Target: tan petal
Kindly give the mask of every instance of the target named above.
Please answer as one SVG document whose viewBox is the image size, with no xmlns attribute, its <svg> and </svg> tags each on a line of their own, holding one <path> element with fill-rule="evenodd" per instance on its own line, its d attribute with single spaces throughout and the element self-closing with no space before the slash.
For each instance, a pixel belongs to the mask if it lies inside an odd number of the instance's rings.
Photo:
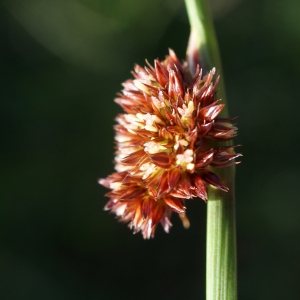
<svg viewBox="0 0 300 300">
<path fill-rule="evenodd" d="M 141 210 L 143 217 L 144 218 L 146 219 L 150 214 L 153 206 L 153 202 L 154 200 L 152 198 L 148 197 L 147 198 L 146 197 L 142 203 Z"/>
<path fill-rule="evenodd" d="M 214 152 L 211 148 L 211 150 L 205 152 L 201 152 L 197 153 L 196 157 L 196 161 L 195 168 L 204 168 L 210 164 L 213 160 L 214 156 Z"/>
<path fill-rule="evenodd" d="M 144 149 L 143 149 L 136 151 L 127 156 L 123 159 L 122 158 L 122 163 L 125 164 L 131 165 L 135 165 L 140 162 L 145 155 Z"/>
<path fill-rule="evenodd" d="M 157 225 L 161 220 L 162 219 L 166 209 L 166 206 L 162 204 L 156 202 L 154 205 L 154 209 L 152 209 L 152 215 L 151 213 L 152 222 L 153 226 Z"/>
<path fill-rule="evenodd" d="M 183 204 L 182 199 L 180 199 L 167 197 L 165 198 L 164 199 L 165 203 L 175 212 L 177 213 L 181 213 L 185 212 L 185 210 Z"/>
<path fill-rule="evenodd" d="M 166 171 L 162 173 L 159 183 L 157 187 L 157 196 L 159 197 L 164 194 L 168 192 L 168 176 L 169 172 L 167 171 Z"/>
<path fill-rule="evenodd" d="M 194 181 L 195 189 L 194 188 L 195 193 L 197 196 L 205 201 L 207 201 L 207 192 L 206 187 L 203 181 L 199 175 L 197 175 L 194 177 Z"/>
<path fill-rule="evenodd" d="M 173 159 L 170 154 L 163 152 L 158 153 L 149 155 L 150 160 L 157 166 L 165 169 L 169 168 L 172 165 Z"/>
<path fill-rule="evenodd" d="M 169 192 L 173 190 L 174 188 L 178 183 L 180 179 L 181 175 L 181 170 L 177 168 L 172 168 L 168 173 L 168 190 Z"/>
<path fill-rule="evenodd" d="M 184 92 L 182 87 L 182 83 L 180 79 L 179 80 L 179 75 L 175 73 L 176 72 L 172 70 L 170 71 L 169 72 L 169 81 L 168 94 L 171 99 L 176 100 L 180 94 L 180 96 L 184 96 Z"/>
<path fill-rule="evenodd" d="M 199 173 L 202 179 L 208 183 L 219 188 L 220 189 L 226 192 L 228 192 L 229 188 L 224 185 L 218 176 L 214 173 L 210 171 L 202 169 Z"/>
<path fill-rule="evenodd" d="M 215 119 L 222 110 L 223 109 L 225 105 L 224 104 L 220 104 L 218 105 L 208 106 L 204 108 L 199 111 L 199 116 L 201 117 L 208 122 L 210 122 Z"/>
<path fill-rule="evenodd" d="M 159 83 L 160 83 L 162 87 L 165 87 L 167 85 L 169 76 L 169 73 L 165 67 L 157 60 L 155 60 L 155 67 L 157 79 Z"/>
<path fill-rule="evenodd" d="M 140 199 L 144 196 L 145 192 L 144 188 L 136 186 L 132 186 L 129 188 L 124 189 L 121 191 L 123 191 L 120 195 L 120 199 L 128 200 L 135 199 Z"/>
</svg>

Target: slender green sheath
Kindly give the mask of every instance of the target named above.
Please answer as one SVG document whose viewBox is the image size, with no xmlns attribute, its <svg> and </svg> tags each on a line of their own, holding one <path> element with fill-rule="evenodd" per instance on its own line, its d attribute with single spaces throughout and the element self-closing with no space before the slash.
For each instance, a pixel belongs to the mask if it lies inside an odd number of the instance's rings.
<svg viewBox="0 0 300 300">
<path fill-rule="evenodd" d="M 236 257 L 235 209 L 234 194 L 234 179 L 235 167 L 228 167 L 223 169 L 214 169 L 213 172 L 217 174 L 229 189 L 228 193 L 222 191 L 210 186 L 208 190 L 207 213 L 207 233 L 206 266 L 206 300 L 237 300 L 237 294 Z M 207 2 L 207 0 L 185 0 L 191 27 L 191 33 L 187 53 L 187 57 L 192 73 L 195 69 L 195 56 L 206 73 L 215 66 L 217 73 L 221 75 L 219 86 L 218 98 L 221 98 L 223 103 L 226 103 L 226 99 L 223 76 L 222 76 L 220 56 L 211 16 Z M 228 112 L 224 109 L 222 112 L 222 117 L 228 117 Z"/>
</svg>

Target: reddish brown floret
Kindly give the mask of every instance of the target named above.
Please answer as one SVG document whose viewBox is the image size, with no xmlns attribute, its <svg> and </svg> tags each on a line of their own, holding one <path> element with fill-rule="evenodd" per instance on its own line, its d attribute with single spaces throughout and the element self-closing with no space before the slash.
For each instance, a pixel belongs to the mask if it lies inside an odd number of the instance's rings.
<svg viewBox="0 0 300 300">
<path fill-rule="evenodd" d="M 185 199 L 200 198 L 207 201 L 207 186 L 211 185 L 223 191 L 229 191 L 218 176 L 212 172 L 212 167 L 228 167 L 237 163 L 233 160 L 241 155 L 234 152 L 234 146 L 216 146 L 218 142 L 223 142 L 233 139 L 236 134 L 237 128 L 230 123 L 233 119 L 217 118 L 224 107 L 216 97 L 216 86 L 219 78 L 214 78 L 214 69 L 204 76 L 198 65 L 195 74 L 189 74 L 187 63 L 181 63 L 172 49 L 164 61 L 155 60 L 154 67 L 149 64 L 145 68 L 135 65 L 133 74 L 135 80 L 127 80 L 123 85 L 124 89 L 115 101 L 123 108 L 125 113 L 120 115 L 115 119 L 119 124 L 115 126 L 116 136 L 116 172 L 104 179 L 100 179 L 99 183 L 112 190 L 107 195 L 110 199 L 104 209 L 115 213 L 121 221 L 127 223 L 136 232 L 141 231 L 145 239 L 152 237 L 159 222 L 167 233 L 171 225 L 170 219 L 172 212 L 179 213 L 186 228 L 189 223 L 185 215 L 185 208 L 184 203 Z"/>
</svg>

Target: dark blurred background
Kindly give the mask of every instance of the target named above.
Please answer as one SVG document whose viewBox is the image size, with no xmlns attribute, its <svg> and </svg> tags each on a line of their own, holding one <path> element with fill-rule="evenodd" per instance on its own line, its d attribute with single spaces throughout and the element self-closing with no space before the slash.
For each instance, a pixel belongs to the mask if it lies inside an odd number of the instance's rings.
<svg viewBox="0 0 300 300">
<path fill-rule="evenodd" d="M 7 0 L 0 3 L 1 126 L 0 279 L 0 298 L 5 300 L 64 299 L 150 299 L 205 299 L 205 231 L 206 205 L 198 199 L 187 203 L 191 229 L 185 231 L 176 215 L 172 217 L 173 226 L 169 235 L 159 227 L 154 240 L 144 241 L 140 234 L 135 235 L 124 225 L 117 222 L 113 215 L 103 211 L 106 190 L 97 184 L 97 179 L 113 172 L 113 132 L 114 116 L 122 110 L 112 101 L 124 80 L 128 79 L 134 63 L 144 64 L 144 60 L 163 59 L 170 47 L 175 50 L 180 58 L 184 58 L 189 32 L 189 25 L 182 0 L 27 0 Z M 231 116 L 238 116 L 239 135 L 235 142 L 244 145 L 239 150 L 243 153 L 242 164 L 238 166 L 236 184 L 239 291 L 239 300 L 263 299 L 300 299 L 300 228 L 299 121 L 300 4 L 298 0 L 275 1 L 271 0 L 213 0 L 212 5 L 223 63 Z"/>
</svg>

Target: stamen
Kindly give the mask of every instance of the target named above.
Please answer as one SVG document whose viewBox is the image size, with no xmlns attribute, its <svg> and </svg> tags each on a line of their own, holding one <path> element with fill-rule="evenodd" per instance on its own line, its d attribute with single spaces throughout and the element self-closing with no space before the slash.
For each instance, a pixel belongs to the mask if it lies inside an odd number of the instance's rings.
<svg viewBox="0 0 300 300">
<path fill-rule="evenodd" d="M 130 130 L 130 129 L 134 130 L 142 127 L 142 123 L 141 125 L 140 121 L 135 115 L 131 114 L 124 114 L 124 117 L 127 122 L 128 123 L 122 122 L 124 123 L 120 125 L 123 125 L 126 129 Z"/>
<path fill-rule="evenodd" d="M 189 170 L 192 170 L 194 167 L 194 163 L 191 162 L 194 160 L 194 154 L 193 150 L 189 149 L 188 149 L 182 154 L 178 154 L 176 155 L 177 161 L 175 162 L 179 165 L 180 165 Z"/>
<path fill-rule="evenodd" d="M 133 80 L 133 82 L 135 86 L 138 90 L 142 91 L 148 94 L 149 92 L 149 90 L 145 84 L 151 85 L 151 81 L 146 81 L 142 82 L 141 80 Z"/>
<path fill-rule="evenodd" d="M 165 101 L 162 101 L 157 98 L 153 96 L 151 98 L 155 106 L 159 109 L 164 108 L 166 106 L 164 102 Z"/>
<path fill-rule="evenodd" d="M 165 124 L 162 120 L 155 115 L 152 115 L 148 113 L 146 114 L 137 113 L 136 116 L 139 120 L 147 121 L 146 122 L 145 129 L 153 132 L 157 132 L 158 130 L 154 125 L 156 124 L 154 123 L 159 123 L 163 125 Z"/>
<path fill-rule="evenodd" d="M 158 143 L 151 141 L 144 144 L 144 147 L 145 145 L 144 151 L 150 153 L 150 154 L 154 154 L 160 152 L 160 150 L 166 150 L 167 148 Z"/>
<path fill-rule="evenodd" d="M 143 180 L 147 178 L 148 176 L 149 178 L 149 175 L 153 173 L 156 167 L 154 164 L 148 163 L 144 163 L 146 164 L 141 165 L 140 169 L 141 171 L 145 171 L 145 172 L 142 178 Z"/>
<path fill-rule="evenodd" d="M 180 147 L 178 146 L 181 145 L 185 147 L 187 147 L 189 143 L 185 139 L 182 139 L 178 140 L 174 146 L 175 151 L 176 150 Z"/>
<path fill-rule="evenodd" d="M 183 108 L 179 108 L 178 106 L 178 111 L 182 116 L 183 117 L 190 117 L 192 114 L 194 110 L 194 105 L 193 101 L 189 101 L 188 105 L 187 107 L 184 103 L 182 107 Z"/>
</svg>

